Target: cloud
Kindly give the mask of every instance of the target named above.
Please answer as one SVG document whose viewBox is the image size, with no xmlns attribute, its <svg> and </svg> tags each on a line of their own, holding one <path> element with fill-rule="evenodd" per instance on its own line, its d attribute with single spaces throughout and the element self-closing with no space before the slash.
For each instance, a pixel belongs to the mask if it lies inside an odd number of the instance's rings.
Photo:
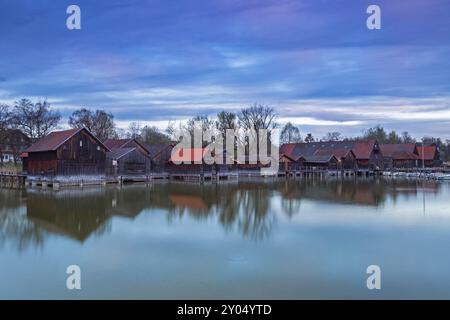
<svg viewBox="0 0 450 320">
<path fill-rule="evenodd" d="M 231 1 L 181 0 L 174 3 L 161 0 L 124 2 L 119 0 L 77 1 L 82 11 L 83 29 L 72 33 L 65 28 L 66 2 L 43 1 L 39 2 L 4 0 L 0 12 L 0 69 L 2 73 L 0 99 L 7 102 L 23 97 L 47 98 L 66 115 L 78 107 L 103 108 L 116 114 L 116 119 L 124 123 L 138 119 L 145 121 L 165 121 L 169 119 L 185 119 L 196 114 L 212 114 L 223 109 L 235 111 L 254 102 L 266 103 L 274 106 L 282 119 L 294 119 L 307 130 L 321 131 L 335 126 L 349 134 L 360 133 L 364 126 L 380 123 L 390 128 L 417 131 L 417 136 L 426 132 L 447 136 L 445 125 L 449 121 L 450 63 L 450 42 L 448 35 L 450 3 L 436 0 L 425 1 L 413 0 L 404 3 L 381 0 L 383 27 L 378 33 L 365 28 L 366 3 L 355 0 L 318 1 L 268 0 Z"/>
</svg>

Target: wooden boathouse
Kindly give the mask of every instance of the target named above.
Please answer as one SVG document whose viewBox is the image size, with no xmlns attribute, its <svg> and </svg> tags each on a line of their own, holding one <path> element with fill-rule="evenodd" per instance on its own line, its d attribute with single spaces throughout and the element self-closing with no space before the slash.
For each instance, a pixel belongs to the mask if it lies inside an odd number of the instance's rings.
<svg viewBox="0 0 450 320">
<path fill-rule="evenodd" d="M 150 155 L 142 149 L 137 147 L 132 147 L 130 148 L 115 148 L 108 152 L 106 156 L 106 174 L 109 182 L 126 182 L 147 181 L 150 174 L 152 165 Z"/>
<path fill-rule="evenodd" d="M 442 162 L 440 158 L 439 148 L 435 145 L 427 146 L 419 146 L 418 144 L 417 148 L 419 156 L 419 166 L 423 166 L 429 168 L 442 166 Z M 421 163 L 424 162 L 423 164 Z"/>
<path fill-rule="evenodd" d="M 104 181 L 105 171 L 106 153 L 110 150 L 86 128 L 78 128 L 61 131 L 55 131 L 37 141 L 22 154 L 23 160 L 23 170 L 27 175 L 29 180 L 37 181 L 42 180 L 53 182 L 60 182 L 73 183 L 77 184 L 79 179 L 94 183 Z"/>
<path fill-rule="evenodd" d="M 386 169 L 405 168 L 415 168 L 419 166 L 419 154 L 418 149 L 414 143 L 410 143 L 406 144 L 381 144 L 381 149 L 383 154 L 385 167 Z"/>
<path fill-rule="evenodd" d="M 111 150 L 113 149 L 130 148 L 136 148 L 143 153 L 150 155 L 150 151 L 149 148 L 138 140 L 133 138 L 129 138 L 131 139 L 108 139 L 104 142 L 105 146 Z"/>
<path fill-rule="evenodd" d="M 220 164 L 216 163 L 210 164 L 204 160 L 208 157 L 214 158 L 215 154 L 207 154 L 211 151 L 206 148 L 179 148 L 172 150 L 170 159 L 166 165 L 167 171 L 171 179 L 190 180 L 198 180 L 202 181 L 207 180 L 216 180 L 237 178 L 238 174 L 236 164 Z"/>
<path fill-rule="evenodd" d="M 367 141 L 341 141 L 325 142 L 295 143 L 283 144 L 280 149 L 280 153 L 284 157 L 279 159 L 290 164 L 284 164 L 285 168 L 289 169 L 288 173 L 292 173 L 292 170 L 300 172 L 303 171 L 309 171 L 317 169 L 319 171 L 327 170 L 339 173 L 362 174 L 367 174 L 380 171 L 383 167 L 383 158 L 379 144 L 376 140 L 371 140 Z"/>
</svg>

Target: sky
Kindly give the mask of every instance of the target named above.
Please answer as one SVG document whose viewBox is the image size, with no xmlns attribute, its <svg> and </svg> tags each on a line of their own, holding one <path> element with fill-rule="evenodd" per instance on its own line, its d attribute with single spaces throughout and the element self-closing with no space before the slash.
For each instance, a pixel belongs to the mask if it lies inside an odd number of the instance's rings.
<svg viewBox="0 0 450 320">
<path fill-rule="evenodd" d="M 126 127 L 131 120 L 164 128 L 170 120 L 183 120 L 199 114 L 213 116 L 220 110 L 237 111 L 256 102 L 272 106 L 278 114 L 280 124 L 290 121 L 299 127 L 303 135 L 310 131 L 319 138 L 329 131 L 339 131 L 345 136 L 360 135 L 365 128 L 380 124 L 389 130 L 408 131 L 416 138 L 428 135 L 450 138 L 450 1 L 446 0 L 329 0 L 131 0 L 127 1 L 109 0 L 0 0 L 0 102 L 11 103 L 20 98 L 46 99 L 67 118 L 75 109 L 83 107 L 104 109 L 113 113 L 119 126 Z M 366 9 L 371 3 L 381 7 L 381 30 L 368 30 Z M 81 8 L 81 30 L 67 30 L 67 6 L 75 4 Z"/>
</svg>

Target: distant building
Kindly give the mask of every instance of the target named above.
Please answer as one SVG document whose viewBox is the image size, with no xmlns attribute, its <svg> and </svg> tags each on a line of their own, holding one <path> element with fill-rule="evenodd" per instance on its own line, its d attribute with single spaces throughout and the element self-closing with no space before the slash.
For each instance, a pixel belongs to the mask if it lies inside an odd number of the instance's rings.
<svg viewBox="0 0 450 320">
<path fill-rule="evenodd" d="M 302 156 L 304 159 L 309 158 L 309 163 L 314 160 L 321 161 L 326 158 L 332 161 L 334 156 L 338 161 L 338 168 L 350 170 L 358 170 L 362 171 L 369 170 L 381 170 L 383 167 L 383 157 L 378 142 L 375 140 L 370 140 L 368 141 L 346 141 L 324 142 L 298 143 L 290 143 L 282 145 L 279 152 L 298 162 Z M 319 159 L 318 157 L 324 157 Z"/>
<path fill-rule="evenodd" d="M 382 144 L 380 145 L 384 159 L 385 168 L 413 168 L 419 166 L 419 153 L 415 143 L 409 143 L 407 144 Z"/>
<path fill-rule="evenodd" d="M 163 172 L 167 172 L 167 168 L 170 164 L 171 156 L 172 151 L 175 145 L 176 144 L 165 144 L 163 145 L 154 145 L 150 146 L 146 145 L 146 147 L 149 151 L 152 162 L 152 171 L 161 173 Z"/>
<path fill-rule="evenodd" d="M 26 135 L 20 130 L 16 129 L 8 129 L 0 133 L 0 163 L 8 163 L 15 162 L 13 163 L 21 162 L 21 158 L 20 155 L 24 150 L 30 146 L 31 142 L 30 138 Z"/>
<path fill-rule="evenodd" d="M 343 148 L 321 148 L 315 152 L 315 156 L 325 156 L 329 157 L 333 156 L 338 160 L 337 167 L 338 170 L 357 170 L 357 162 L 356 157 L 354 153 L 351 149 Z"/>
<path fill-rule="evenodd" d="M 171 156 L 167 167 L 170 173 L 193 173 L 198 174 L 213 171 L 213 165 L 205 163 L 204 158 L 207 151 L 205 148 L 181 148 L 175 151 Z"/>
<path fill-rule="evenodd" d="M 430 146 L 426 146 L 416 145 L 417 149 L 419 158 L 419 165 L 422 166 L 423 161 L 425 167 L 436 167 L 441 166 L 443 162 L 441 161 L 440 154 L 438 147 L 435 145 Z"/>
<path fill-rule="evenodd" d="M 170 159 L 167 165 L 167 169 L 170 174 L 184 173 L 185 174 L 200 174 L 207 173 L 216 174 L 220 172 L 229 172 L 236 169 L 235 161 L 227 161 L 229 162 L 233 162 L 232 164 L 226 163 L 221 164 L 217 163 L 212 160 L 213 163 L 210 163 L 204 159 L 208 157 L 211 159 L 217 155 L 211 152 L 206 148 L 179 148 L 172 152 L 171 153 Z"/>
<path fill-rule="evenodd" d="M 104 143 L 107 148 L 112 149 L 127 148 L 131 148 L 135 147 L 148 154 L 150 154 L 150 152 L 146 146 L 138 141 L 137 139 L 107 139 Z"/>
<path fill-rule="evenodd" d="M 106 152 L 110 150 L 86 128 L 79 128 L 62 131 L 55 131 L 40 139 L 25 151 L 22 155 L 24 162 L 24 170 L 30 175 L 59 176 L 105 175 Z"/>
<path fill-rule="evenodd" d="M 320 155 L 302 156 L 299 161 L 302 161 L 302 166 L 307 169 L 313 169 L 318 170 L 316 169 L 329 170 L 337 170 L 339 169 L 338 160 L 334 155 Z"/>
<path fill-rule="evenodd" d="M 140 148 L 136 147 L 132 147 L 130 148 L 119 148 L 111 149 L 111 151 L 107 152 L 106 173 L 111 176 L 141 176 L 149 174 L 151 170 L 151 159 L 149 154 L 145 152 Z"/>
<path fill-rule="evenodd" d="M 283 153 L 279 155 L 279 172 L 293 172 L 301 170 L 302 162 L 300 162 L 298 158 L 293 158 L 290 156 Z"/>
</svg>

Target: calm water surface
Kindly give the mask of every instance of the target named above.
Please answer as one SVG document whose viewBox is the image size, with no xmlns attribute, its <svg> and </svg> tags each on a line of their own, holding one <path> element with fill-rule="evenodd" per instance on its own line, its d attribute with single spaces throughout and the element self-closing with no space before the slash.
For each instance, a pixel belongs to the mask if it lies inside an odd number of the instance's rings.
<svg viewBox="0 0 450 320">
<path fill-rule="evenodd" d="M 280 180 L 266 182 L 244 181 L 214 185 L 208 184 L 158 183 L 150 185 L 46 191 L 29 189 L 20 191 L 0 189 L 0 298 L 103 298 L 204 299 L 219 298 L 232 299 L 285 298 L 289 299 L 314 298 L 450 298 L 450 183 L 372 179 L 344 180 Z M 373 264 L 380 265 L 382 272 L 382 290 L 369 291 L 366 286 L 366 267 Z M 80 265 L 82 274 L 82 290 L 66 290 L 66 267 L 72 264 Z"/>
</svg>

